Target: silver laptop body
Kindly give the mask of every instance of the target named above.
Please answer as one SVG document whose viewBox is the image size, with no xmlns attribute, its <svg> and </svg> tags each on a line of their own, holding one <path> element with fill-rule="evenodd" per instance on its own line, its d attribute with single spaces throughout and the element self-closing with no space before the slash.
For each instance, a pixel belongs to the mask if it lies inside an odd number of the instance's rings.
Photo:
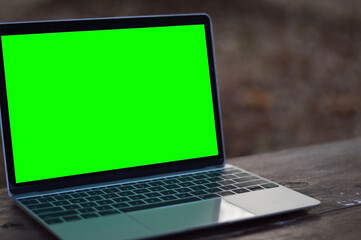
<svg viewBox="0 0 361 240">
<path fill-rule="evenodd" d="M 59 239 L 134 239 L 164 236 L 203 228 L 310 208 L 319 205 L 319 201 L 243 170 L 226 164 L 223 145 L 210 16 L 204 14 L 158 16 L 13 23 L 0 24 L 1 48 L 1 66 L 0 73 L 1 95 L 1 120 L 3 149 L 6 168 L 8 192 L 13 202 Z M 104 82 L 115 84 L 125 80 L 119 76 L 112 82 L 105 80 L 100 76 L 94 77 L 95 86 L 90 86 L 92 94 L 80 94 L 81 98 L 72 97 L 72 89 L 84 89 L 66 80 L 51 86 L 45 81 L 37 83 L 37 76 L 53 71 L 51 65 L 42 65 L 31 63 L 31 59 L 46 64 L 55 61 L 62 71 L 53 73 L 55 78 L 65 72 L 89 71 L 88 79 L 115 64 L 110 70 L 110 74 L 129 71 L 118 71 L 117 64 L 130 68 L 138 64 L 127 77 L 128 85 L 123 88 L 124 84 L 105 86 Z M 54 153 L 51 142 L 62 137 L 68 137 L 70 143 L 62 145 L 61 151 Z M 62 123 L 67 129 L 80 119 L 81 124 L 64 135 L 59 131 L 50 132 Z M 54 124 L 45 125 L 44 119 L 35 119 L 45 112 L 44 117 L 55 113 Z M 169 142 L 177 141 L 187 155 L 178 155 Z M 31 133 L 50 137 L 35 144 L 31 143 Z M 48 88 L 51 93 L 58 94 L 57 89 L 63 91 L 58 95 L 68 99 L 59 101 L 45 93 Z M 77 160 L 84 161 L 80 156 L 89 152 L 93 153 L 82 167 L 77 165 Z M 46 107 L 47 101 L 54 105 L 64 103 L 64 109 L 58 107 L 56 112 Z M 167 125 L 167 129 L 161 129 L 167 122 L 161 122 L 174 113 L 174 124 Z M 83 141 L 92 147 L 79 146 L 79 153 L 72 154 L 78 141 Z M 72 67 L 80 61 L 88 62 L 89 58 L 94 65 Z M 124 121 L 119 128 L 117 122 L 134 113 L 125 127 Z M 68 65 L 59 56 L 64 52 L 72 64 Z M 145 120 L 138 122 L 139 131 L 132 125 L 141 115 Z M 84 127 L 82 135 L 76 131 L 84 125 L 93 126 L 92 130 Z M 80 74 L 71 81 L 81 81 L 83 86 L 89 81 L 79 78 Z M 133 139 L 131 133 L 125 133 L 129 128 L 138 135 Z M 191 128 L 188 139 L 181 134 Z M 45 99 L 37 100 L 35 96 L 48 96 L 50 100 Z M 141 154 L 149 154 L 149 162 L 145 161 Z M 73 51 L 61 50 L 63 46 L 72 47 Z M 45 55 L 49 59 L 37 58 L 37 53 Z M 83 49 L 84 56 L 79 53 L 72 55 L 78 49 Z M 55 40 L 48 49 L 44 43 Z M 37 126 L 35 130 L 28 130 L 25 126 Z M 116 156 L 117 161 L 110 161 L 108 156 Z M 135 101 L 141 109 L 134 112 Z M 204 79 L 202 84 L 193 83 L 199 79 Z M 40 164 L 43 170 L 31 168 Z M 57 82 L 47 75 L 48 82 Z M 197 68 L 205 70 L 198 75 Z M 167 72 L 167 76 L 163 78 L 161 72 Z M 79 108 L 73 108 L 77 104 L 84 104 Z M 209 112 L 213 116 L 203 119 Z M 168 68 L 168 62 L 176 62 Z M 163 155 L 170 158 L 161 161 Z M 191 80 L 180 81 L 188 76 Z M 31 52 L 31 47 L 40 49 Z M 56 113 L 63 111 L 61 118 Z M 26 125 L 26 120 L 35 124 Z M 47 55 L 50 48 L 54 53 Z M 136 79 L 128 76 L 137 76 L 142 75 Z M 79 115 L 75 110 L 84 111 Z M 56 36 L 64 36 L 60 41 Z M 167 78 L 172 83 L 168 87 Z M 192 88 L 200 88 L 193 93 Z M 48 154 L 43 158 L 42 151 Z M 19 100 L 25 94 L 27 98 Z M 94 135 L 94 141 L 88 141 Z M 94 54 L 87 54 L 87 49 Z M 147 76 L 153 80 L 146 81 Z M 124 131 L 125 140 L 121 137 Z M 25 66 L 33 66 L 30 70 Z"/>
</svg>

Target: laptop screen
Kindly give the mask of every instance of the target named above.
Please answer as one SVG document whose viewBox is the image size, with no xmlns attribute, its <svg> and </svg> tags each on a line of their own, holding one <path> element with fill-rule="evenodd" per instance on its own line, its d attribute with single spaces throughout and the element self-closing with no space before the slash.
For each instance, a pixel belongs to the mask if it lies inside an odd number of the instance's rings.
<svg viewBox="0 0 361 240">
<path fill-rule="evenodd" d="M 10 35 L 1 36 L 3 58 L 16 183 L 21 183 L 119 169 L 206 157 L 218 155 L 218 149 L 204 24 L 120 29 Z"/>
</svg>

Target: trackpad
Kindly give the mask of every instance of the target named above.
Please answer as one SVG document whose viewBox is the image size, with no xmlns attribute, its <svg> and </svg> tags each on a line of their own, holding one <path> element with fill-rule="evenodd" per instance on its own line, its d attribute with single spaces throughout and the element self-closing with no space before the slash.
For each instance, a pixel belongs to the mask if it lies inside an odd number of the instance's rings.
<svg viewBox="0 0 361 240">
<path fill-rule="evenodd" d="M 127 213 L 129 215 L 153 230 L 159 233 L 164 233 L 178 231 L 182 231 L 193 228 L 220 223 L 239 220 L 251 217 L 255 215 L 246 211 L 239 207 L 219 198 L 205 201 L 185 204 L 175 206 L 158 208 L 154 209 Z"/>
</svg>

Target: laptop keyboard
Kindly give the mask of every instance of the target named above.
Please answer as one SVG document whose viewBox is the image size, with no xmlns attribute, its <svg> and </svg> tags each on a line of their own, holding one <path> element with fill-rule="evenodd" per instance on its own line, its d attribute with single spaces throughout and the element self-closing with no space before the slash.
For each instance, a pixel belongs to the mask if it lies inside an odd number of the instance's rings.
<svg viewBox="0 0 361 240">
<path fill-rule="evenodd" d="M 129 183 L 94 188 L 28 198 L 18 199 L 22 204 L 48 224 L 54 224 L 98 217 L 172 205 L 192 202 L 249 192 L 278 187 L 279 185 L 258 177 L 234 168 L 223 169 L 183 175 Z"/>
</svg>

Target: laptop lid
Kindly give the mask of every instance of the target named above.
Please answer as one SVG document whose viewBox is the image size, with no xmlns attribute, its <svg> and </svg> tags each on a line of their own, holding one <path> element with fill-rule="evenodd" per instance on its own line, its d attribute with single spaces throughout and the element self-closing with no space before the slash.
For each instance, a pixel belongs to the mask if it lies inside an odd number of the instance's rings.
<svg viewBox="0 0 361 240">
<path fill-rule="evenodd" d="M 13 194 L 137 177 L 183 170 L 187 170 L 224 164 L 224 155 L 210 20 L 204 13 L 190 15 L 154 16 L 145 17 L 13 23 L 0 24 L 0 78 L 2 137 L 9 192 Z"/>
</svg>

